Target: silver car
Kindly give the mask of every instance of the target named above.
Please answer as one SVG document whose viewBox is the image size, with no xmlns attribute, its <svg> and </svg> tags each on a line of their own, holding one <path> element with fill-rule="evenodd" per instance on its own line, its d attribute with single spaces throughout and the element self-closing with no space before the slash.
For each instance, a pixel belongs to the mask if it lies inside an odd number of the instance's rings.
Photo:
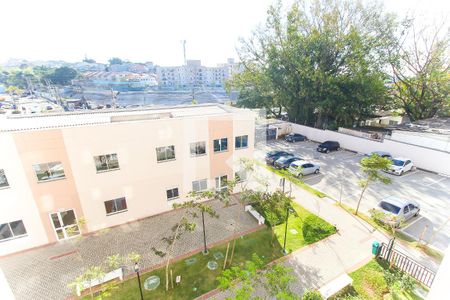
<svg viewBox="0 0 450 300">
<path fill-rule="evenodd" d="M 299 160 L 292 162 L 289 167 L 289 172 L 295 176 L 297 177 L 312 174 L 318 174 L 320 171 L 320 166 L 307 161 L 302 160 Z"/>
<path fill-rule="evenodd" d="M 386 214 L 386 219 L 383 221 L 389 224 L 393 224 L 397 228 L 400 224 L 400 223 L 408 220 L 420 213 L 420 205 L 416 201 L 412 200 L 408 200 L 392 196 L 389 196 L 378 203 L 378 209 L 382 212 Z"/>
</svg>

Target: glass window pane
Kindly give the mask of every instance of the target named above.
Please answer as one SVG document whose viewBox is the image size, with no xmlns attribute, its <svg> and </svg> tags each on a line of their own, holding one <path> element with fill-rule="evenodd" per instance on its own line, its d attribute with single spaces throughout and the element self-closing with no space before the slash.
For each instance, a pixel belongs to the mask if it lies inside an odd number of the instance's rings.
<svg viewBox="0 0 450 300">
<path fill-rule="evenodd" d="M 114 202 L 113 200 L 109 200 L 104 202 L 105 208 L 107 214 L 112 213 L 115 211 L 114 208 L 115 207 Z"/>
<path fill-rule="evenodd" d="M 65 238 L 64 233 L 62 229 L 58 229 L 57 231 L 56 229 L 56 232 L 58 239 L 63 239 Z"/>
<path fill-rule="evenodd" d="M 63 224 L 63 226 L 66 226 L 76 224 L 76 220 L 75 215 L 73 210 L 69 210 L 60 213 Z"/>
<path fill-rule="evenodd" d="M 156 148 L 157 160 L 157 161 L 161 161 L 166 159 L 166 155 L 164 149 L 164 147 L 158 147 L 160 148 Z"/>
<path fill-rule="evenodd" d="M 175 157 L 175 153 L 174 146 L 169 146 L 169 148 L 168 146 L 166 150 L 167 152 L 167 159 L 174 159 Z"/>
<path fill-rule="evenodd" d="M 242 139 L 241 146 L 244 147 L 248 147 L 248 135 L 246 135 L 242 137 Z"/>
<path fill-rule="evenodd" d="M 107 155 L 108 165 L 108 169 L 115 169 L 119 168 L 119 166 L 117 154 L 109 154 L 111 155 Z"/>
<path fill-rule="evenodd" d="M 7 178 L 3 169 L 0 169 L 0 189 L 1 187 L 5 187 L 9 186 L 7 179 Z"/>
<path fill-rule="evenodd" d="M 166 193 L 167 199 L 171 199 L 172 197 L 172 190 L 167 190 Z"/>
<path fill-rule="evenodd" d="M 108 167 L 107 166 L 106 157 L 104 156 L 95 156 L 94 159 L 97 171 L 102 171 L 107 170 Z"/>
<path fill-rule="evenodd" d="M 33 165 L 33 168 L 37 177 L 38 181 L 42 181 L 50 179 L 50 172 L 49 172 L 47 164 L 36 164 L 38 165 Z"/>
<path fill-rule="evenodd" d="M 18 220 L 18 221 L 11 222 L 10 225 L 12 231 L 14 235 L 14 236 L 18 236 L 23 235 L 27 233 L 24 225 L 22 220 Z"/>
<path fill-rule="evenodd" d="M 9 226 L 6 222 L 5 224 L 0 224 L 0 240 L 7 239 L 7 238 L 11 238 L 13 236 Z"/>
<path fill-rule="evenodd" d="M 72 226 L 68 227 L 70 228 L 66 228 L 66 233 L 68 237 L 70 237 L 75 236 L 80 234 L 79 227 L 76 225 Z"/>
<path fill-rule="evenodd" d="M 206 190 L 207 188 L 207 180 L 205 179 L 203 180 L 201 180 L 200 183 L 200 190 Z"/>
<path fill-rule="evenodd" d="M 58 228 L 62 227 L 59 220 L 58 215 L 57 213 L 52 213 L 54 214 L 51 214 L 52 221 L 54 225 L 55 228 Z"/>
<path fill-rule="evenodd" d="M 47 164 L 50 172 L 50 177 L 51 179 L 64 177 L 65 176 L 63 166 L 61 162 L 52 162 Z"/>
<path fill-rule="evenodd" d="M 124 198 L 120 198 L 116 200 L 116 205 L 117 211 L 126 210 L 127 208 L 126 199 Z"/>
<path fill-rule="evenodd" d="M 197 144 L 195 143 L 191 143 L 190 146 L 190 154 L 192 155 L 196 155 L 197 153 Z"/>
<path fill-rule="evenodd" d="M 241 148 L 241 137 L 235 137 L 235 148 Z"/>
<path fill-rule="evenodd" d="M 214 151 L 216 152 L 221 151 L 220 148 L 220 140 L 214 140 Z"/>
<path fill-rule="evenodd" d="M 221 140 L 221 151 L 226 151 L 227 149 L 227 138 L 225 138 Z"/>
<path fill-rule="evenodd" d="M 175 188 L 173 191 L 173 197 L 178 197 L 179 195 L 178 188 Z"/>
<path fill-rule="evenodd" d="M 197 191 L 196 192 L 200 190 L 199 183 L 199 181 L 193 181 L 192 183 L 192 187 L 193 191 Z"/>
</svg>

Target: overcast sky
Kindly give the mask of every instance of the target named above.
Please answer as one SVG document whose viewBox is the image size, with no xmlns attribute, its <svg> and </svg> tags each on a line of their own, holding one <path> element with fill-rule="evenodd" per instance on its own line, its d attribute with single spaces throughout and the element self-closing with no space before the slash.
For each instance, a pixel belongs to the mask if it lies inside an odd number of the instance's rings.
<svg viewBox="0 0 450 300">
<path fill-rule="evenodd" d="M 101 62 L 106 62 L 108 58 L 115 56 L 133 61 L 152 61 L 160 65 L 180 65 L 183 61 L 182 40 L 187 40 L 187 59 L 201 59 L 204 65 L 214 65 L 225 61 L 229 57 L 237 58 L 235 50 L 239 37 L 247 37 L 257 24 L 264 22 L 267 8 L 274 0 L 111 0 L 0 0 L 0 64 L 11 58 L 18 58 L 32 60 L 64 60 L 73 62 L 82 60 L 85 54 L 89 57 Z M 403 16 L 406 12 L 415 11 L 415 15 L 429 21 L 447 15 L 450 19 L 450 0 L 385 0 L 385 5 L 388 10 Z"/>
</svg>

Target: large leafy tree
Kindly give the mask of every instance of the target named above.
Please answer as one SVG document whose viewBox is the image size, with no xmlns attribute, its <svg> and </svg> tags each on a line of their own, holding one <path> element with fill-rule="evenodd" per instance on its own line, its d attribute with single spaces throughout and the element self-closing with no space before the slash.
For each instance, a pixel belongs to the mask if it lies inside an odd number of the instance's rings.
<svg viewBox="0 0 450 300">
<path fill-rule="evenodd" d="M 76 78 L 77 74 L 76 70 L 69 67 L 61 67 L 56 69 L 51 73 L 46 76 L 53 84 L 63 85 L 67 85 L 71 83 L 72 80 Z"/>
<path fill-rule="evenodd" d="M 386 49 L 393 35 L 394 17 L 383 14 L 379 4 L 363 5 L 357 1 L 315 0 L 308 6 L 307 1 L 299 0 L 292 5 L 286 14 L 282 13 L 283 9 L 280 2 L 269 9 L 266 24 L 258 30 L 248 39 L 242 40 L 239 52 L 244 71 L 230 81 L 229 86 L 238 90 L 240 94 L 238 104 L 242 106 L 265 108 L 276 117 L 281 110 L 285 108 L 291 121 L 307 125 L 325 128 L 340 126 L 351 126 L 368 117 L 377 109 L 387 104 L 387 89 L 385 85 L 386 78 L 383 69 L 387 61 Z"/>
<path fill-rule="evenodd" d="M 439 115 L 449 115 L 450 111 L 450 61 L 449 56 L 450 44 L 450 32 L 448 26 L 415 28 L 414 20 L 405 20 L 398 37 L 397 41 L 390 50 L 390 60 L 393 76 L 393 94 L 398 104 L 412 121 L 429 118 Z"/>
</svg>

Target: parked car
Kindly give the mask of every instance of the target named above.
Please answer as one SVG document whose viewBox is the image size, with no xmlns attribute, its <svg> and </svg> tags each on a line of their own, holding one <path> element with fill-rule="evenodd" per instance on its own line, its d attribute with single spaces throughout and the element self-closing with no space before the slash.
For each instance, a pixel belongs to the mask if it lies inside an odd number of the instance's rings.
<svg viewBox="0 0 450 300">
<path fill-rule="evenodd" d="M 319 152 L 323 152 L 328 153 L 331 151 L 335 151 L 339 149 L 340 148 L 340 144 L 336 141 L 326 141 L 322 143 L 317 147 L 317 151 Z"/>
<path fill-rule="evenodd" d="M 385 171 L 392 174 L 400 176 L 401 175 L 406 172 L 411 171 L 413 168 L 413 164 L 411 160 L 406 158 L 394 158 L 393 157 L 391 166 L 387 169 Z"/>
<path fill-rule="evenodd" d="M 416 201 L 412 200 L 408 200 L 392 196 L 389 196 L 378 203 L 378 209 L 382 212 L 386 214 L 384 222 L 394 226 L 398 227 L 402 221 L 406 221 L 419 214 L 420 212 L 420 205 Z"/>
<path fill-rule="evenodd" d="M 293 142 L 304 141 L 306 140 L 306 136 L 296 133 L 291 133 L 285 136 L 285 140 L 288 142 Z"/>
<path fill-rule="evenodd" d="M 388 152 L 382 151 L 374 151 L 370 153 L 366 156 L 371 156 L 375 154 L 381 157 L 386 158 L 392 159 L 392 155 Z"/>
<path fill-rule="evenodd" d="M 287 169 L 290 165 L 293 162 L 299 160 L 303 160 L 299 157 L 298 157 L 290 155 L 288 156 L 283 156 L 279 158 L 279 159 L 275 161 L 274 166 L 277 169 Z"/>
<path fill-rule="evenodd" d="M 267 165 L 273 165 L 275 161 L 281 157 L 282 156 L 291 155 L 293 155 L 289 153 L 284 151 L 278 151 L 274 150 L 276 151 L 271 151 L 266 154 L 265 160 Z"/>
<path fill-rule="evenodd" d="M 320 171 L 320 166 L 307 161 L 302 160 L 298 160 L 291 163 L 288 170 L 292 174 L 297 177 L 298 177 L 311 174 L 318 174 Z"/>
</svg>

